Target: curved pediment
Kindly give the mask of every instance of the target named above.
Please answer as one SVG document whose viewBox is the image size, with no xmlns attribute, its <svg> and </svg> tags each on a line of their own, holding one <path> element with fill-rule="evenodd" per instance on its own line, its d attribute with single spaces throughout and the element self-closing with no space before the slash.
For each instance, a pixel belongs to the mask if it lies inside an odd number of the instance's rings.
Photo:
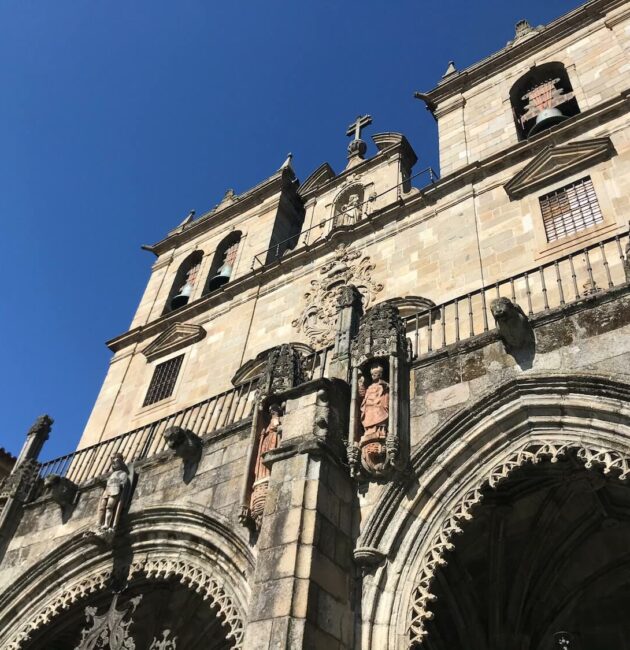
<svg viewBox="0 0 630 650">
<path fill-rule="evenodd" d="M 331 166 L 326 161 L 316 169 L 301 185 L 298 191 L 301 196 L 302 196 L 323 185 L 337 176 Z"/>
<path fill-rule="evenodd" d="M 590 166 L 607 159 L 615 153 L 614 147 L 609 137 L 574 142 L 559 146 L 549 146 L 531 160 L 526 166 L 503 186 L 510 199 L 517 199 L 539 188 L 550 184 Z"/>
</svg>

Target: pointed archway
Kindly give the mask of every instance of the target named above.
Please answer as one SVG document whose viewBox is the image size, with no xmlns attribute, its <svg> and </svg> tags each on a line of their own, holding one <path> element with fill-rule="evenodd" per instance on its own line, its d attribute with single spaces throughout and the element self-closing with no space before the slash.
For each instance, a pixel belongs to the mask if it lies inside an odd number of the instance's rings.
<svg viewBox="0 0 630 650">
<path fill-rule="evenodd" d="M 476 403 L 460 411 L 432 433 L 411 459 L 412 470 L 407 479 L 390 485 L 374 508 L 358 540 L 355 556 L 358 562 L 371 565 L 364 575 L 361 618 L 357 630 L 362 646 L 394 650 L 426 648 L 430 625 L 439 598 L 437 577 L 443 567 L 447 566 L 459 535 L 475 517 L 481 503 L 520 468 L 559 463 L 570 457 L 585 469 L 622 482 L 630 475 L 630 386 L 596 375 L 547 375 L 527 375 L 510 381 L 485 395 Z"/>
<path fill-rule="evenodd" d="M 444 554 L 445 564 L 439 567 L 434 575 L 432 618 L 426 622 L 426 638 L 422 646 L 429 650 L 499 650 L 505 648 L 524 650 L 559 650 L 558 637 L 562 635 L 570 640 L 569 650 L 630 650 L 630 622 L 626 614 L 630 606 L 630 486 L 613 475 L 587 469 L 574 452 L 568 451 L 553 463 L 546 461 L 517 468 L 495 488 L 484 487 L 482 502 L 471 511 L 472 517 L 463 527 L 463 533 L 454 539 L 454 548 Z"/>
</svg>

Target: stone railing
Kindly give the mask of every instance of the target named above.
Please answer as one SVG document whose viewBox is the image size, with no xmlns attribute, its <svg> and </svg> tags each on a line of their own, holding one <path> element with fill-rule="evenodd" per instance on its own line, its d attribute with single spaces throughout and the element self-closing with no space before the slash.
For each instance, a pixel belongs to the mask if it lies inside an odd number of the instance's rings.
<svg viewBox="0 0 630 650">
<path fill-rule="evenodd" d="M 624 251 L 628 245 L 628 232 L 610 237 L 583 249 L 542 264 L 527 271 L 491 284 L 428 309 L 422 310 L 406 318 L 407 331 L 412 343 L 413 357 L 417 358 L 488 331 L 496 326 L 490 310 L 491 301 L 501 296 L 508 298 L 519 305 L 528 316 L 570 304 L 626 283 L 628 264 Z"/>
<path fill-rule="evenodd" d="M 121 453 L 127 463 L 150 457 L 167 449 L 163 434 L 169 427 L 178 426 L 191 430 L 202 437 L 247 420 L 253 416 L 257 379 L 253 379 L 241 385 L 131 431 L 49 461 L 42 463 L 40 471 L 40 477 L 54 474 L 66 477 L 76 483 L 82 483 L 108 471 L 112 454 Z"/>
</svg>

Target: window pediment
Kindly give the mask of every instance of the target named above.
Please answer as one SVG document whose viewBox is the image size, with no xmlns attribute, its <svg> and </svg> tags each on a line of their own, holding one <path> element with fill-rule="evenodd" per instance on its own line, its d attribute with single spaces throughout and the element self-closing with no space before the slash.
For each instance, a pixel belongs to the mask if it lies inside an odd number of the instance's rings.
<svg viewBox="0 0 630 650">
<path fill-rule="evenodd" d="M 607 137 L 570 143 L 565 145 L 557 146 L 549 146 L 531 160 L 526 166 L 503 186 L 510 199 L 517 199 L 543 186 L 547 185 L 611 157 L 615 152 L 611 139 Z"/>
<path fill-rule="evenodd" d="M 144 349 L 143 353 L 148 360 L 152 361 L 188 346 L 204 338 L 206 333 L 203 327 L 193 324 L 175 323 L 159 336 Z"/>
</svg>

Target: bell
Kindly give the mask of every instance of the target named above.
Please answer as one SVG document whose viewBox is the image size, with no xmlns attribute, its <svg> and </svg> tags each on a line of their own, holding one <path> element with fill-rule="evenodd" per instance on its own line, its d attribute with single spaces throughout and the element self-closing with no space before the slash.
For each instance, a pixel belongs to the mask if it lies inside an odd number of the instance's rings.
<svg viewBox="0 0 630 650">
<path fill-rule="evenodd" d="M 232 272 L 232 267 L 226 263 L 221 266 L 217 271 L 216 275 L 211 279 L 208 285 L 208 291 L 213 291 L 219 288 L 228 282 L 231 276 Z"/>
<path fill-rule="evenodd" d="M 537 114 L 535 124 L 529 132 L 528 136 L 532 136 L 565 120 L 568 119 L 558 108 L 553 107 L 544 109 Z"/>
<path fill-rule="evenodd" d="M 175 310 L 180 308 L 184 306 L 188 303 L 192 290 L 192 286 L 187 282 L 180 290 L 179 293 L 172 298 L 170 304 L 171 310 Z"/>
</svg>

